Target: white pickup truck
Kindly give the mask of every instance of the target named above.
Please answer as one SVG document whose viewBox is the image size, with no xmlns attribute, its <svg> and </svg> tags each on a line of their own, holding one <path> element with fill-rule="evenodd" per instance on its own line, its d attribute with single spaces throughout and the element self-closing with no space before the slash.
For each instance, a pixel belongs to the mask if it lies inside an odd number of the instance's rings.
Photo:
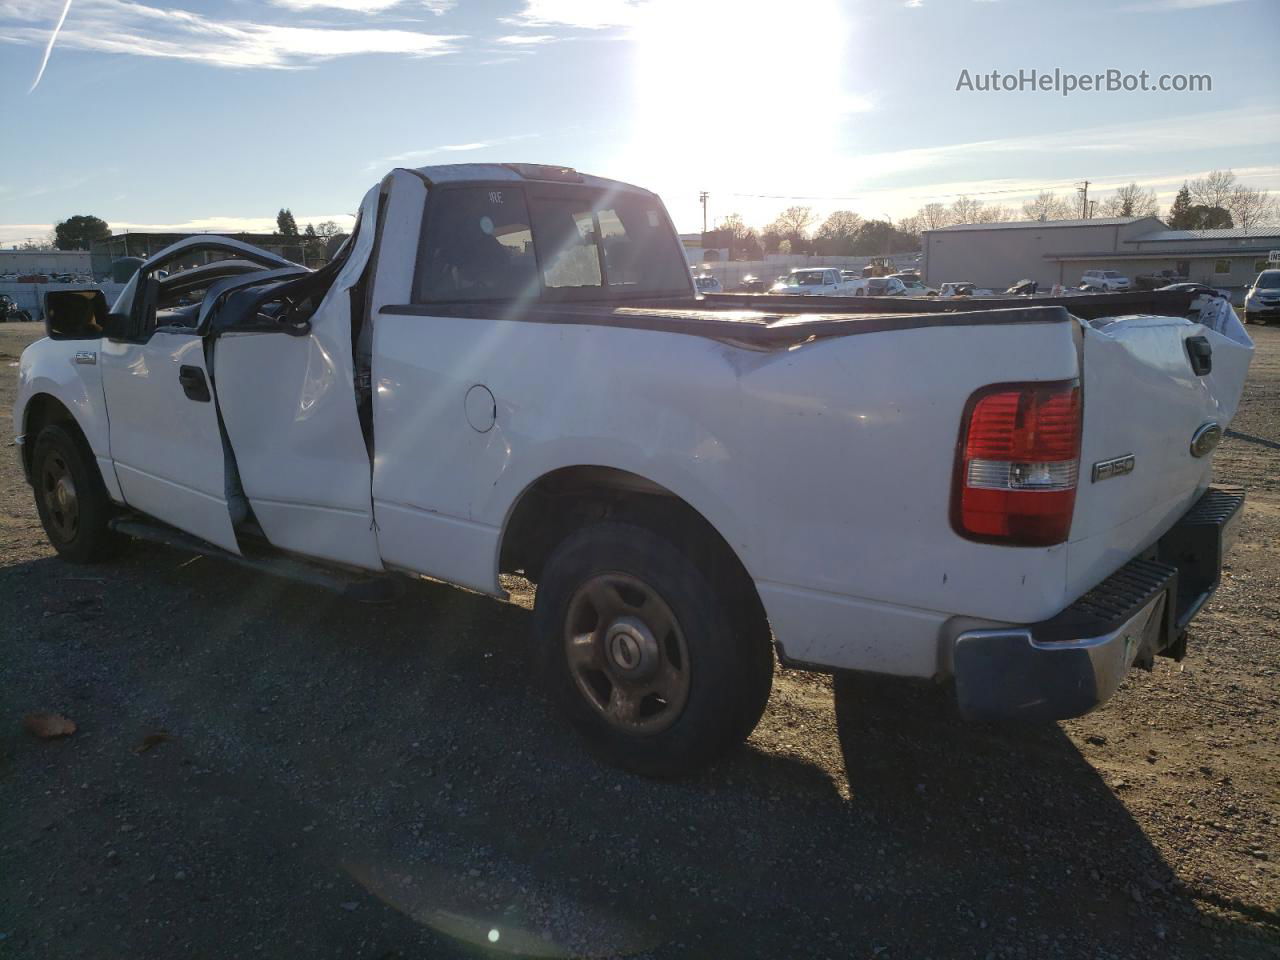
<svg viewBox="0 0 1280 960">
<path fill-rule="evenodd" d="M 798 268 L 790 271 L 785 279 L 781 279 L 771 287 L 770 293 L 777 295 L 820 296 L 846 296 L 853 292 L 851 287 L 844 279 L 840 270 L 835 268 Z"/>
<path fill-rule="evenodd" d="M 1213 449 L 1239 401 L 1253 345 L 1229 309 L 1199 322 L 1181 317 L 1187 296 L 1152 293 L 1150 315 L 1099 318 L 1106 296 L 1075 298 L 1095 315 L 1085 321 L 1058 302 L 1001 309 L 955 302 L 696 296 L 676 233 L 654 193 L 565 169 L 523 165 L 462 165 L 393 170 L 364 197 L 353 236 L 326 267 L 313 272 L 232 239 L 190 237 L 145 262 L 111 309 L 95 290 L 49 295 L 46 338 L 24 351 L 14 417 L 20 455 L 50 542 L 67 561 L 98 561 L 126 537 L 159 540 L 331 585 L 362 574 L 376 585 L 422 574 L 502 599 L 501 573 L 520 573 L 537 584 L 533 643 L 554 700 L 607 759 L 650 776 L 692 770 L 747 737 L 765 708 L 776 663 L 950 681 L 966 715 L 1057 718 L 1083 714 L 1111 696 L 1129 667 L 1182 651 L 1188 622 L 1214 590 L 1242 495 L 1210 488 Z"/>
</svg>

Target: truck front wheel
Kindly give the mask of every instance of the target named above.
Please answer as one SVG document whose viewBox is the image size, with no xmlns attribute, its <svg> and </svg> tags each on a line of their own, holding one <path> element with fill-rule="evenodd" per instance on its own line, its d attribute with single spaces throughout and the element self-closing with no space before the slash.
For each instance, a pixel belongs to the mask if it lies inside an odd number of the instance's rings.
<svg viewBox="0 0 1280 960">
<path fill-rule="evenodd" d="M 562 712 L 608 762 L 647 776 L 676 776 L 705 765 L 740 742 L 750 733 L 768 695 L 773 667 L 767 629 L 743 629 L 743 618 L 731 604 L 742 601 L 722 585 L 723 578 L 706 575 L 676 546 L 645 526 L 606 521 L 579 530 L 560 543 L 546 563 L 536 596 L 534 620 L 547 686 Z"/>
<path fill-rule="evenodd" d="M 75 563 L 87 563 L 108 558 L 118 547 L 121 537 L 107 527 L 112 507 L 97 467 L 81 439 L 60 424 L 50 424 L 41 429 L 36 438 L 31 463 L 31 474 L 38 514 L 49 541 L 63 559 Z"/>
</svg>

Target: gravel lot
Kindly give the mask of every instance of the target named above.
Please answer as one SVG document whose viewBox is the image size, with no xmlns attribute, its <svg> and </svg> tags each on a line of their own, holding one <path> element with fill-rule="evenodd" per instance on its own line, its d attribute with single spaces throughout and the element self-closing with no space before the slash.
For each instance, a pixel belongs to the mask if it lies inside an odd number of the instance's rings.
<svg viewBox="0 0 1280 960">
<path fill-rule="evenodd" d="M 528 686 L 529 590 L 518 582 L 513 605 L 424 582 L 392 606 L 362 606 L 210 560 L 138 544 L 113 566 L 75 569 L 53 558 L 12 455 L 0 459 L 0 957 L 55 958 L 615 956 L 915 958 L 932 957 L 1280 957 L 1280 558 L 1280 328 L 1250 328 L 1260 345 L 1242 409 L 1218 457 L 1219 478 L 1251 488 L 1243 529 L 1216 601 L 1196 622 L 1188 659 L 1133 674 L 1111 705 L 1081 720 L 1032 728 L 962 726 L 932 692 L 875 680 L 824 677 L 787 671 L 748 746 L 704 776 L 675 783 L 646 782 L 596 764 Z M 0 411 L 8 428 L 18 355 L 38 327 L 0 325 Z M 62 711 L 80 726 L 72 737 L 41 742 L 23 731 L 20 718 L 30 710 Z"/>
</svg>

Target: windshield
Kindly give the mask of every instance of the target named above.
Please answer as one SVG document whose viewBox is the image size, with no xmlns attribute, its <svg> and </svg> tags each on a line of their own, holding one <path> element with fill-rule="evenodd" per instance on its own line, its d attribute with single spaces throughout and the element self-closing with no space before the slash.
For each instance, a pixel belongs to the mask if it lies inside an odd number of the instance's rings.
<svg viewBox="0 0 1280 960">
<path fill-rule="evenodd" d="M 1103 271 L 1102 276 L 1109 278 L 1116 278 L 1120 276 L 1118 272 L 1114 271 Z"/>
<path fill-rule="evenodd" d="M 801 286 L 810 285 L 822 285 L 824 282 L 824 273 L 821 271 L 798 271 L 792 273 L 790 277 L 790 283 Z"/>
<path fill-rule="evenodd" d="M 888 281 L 882 278 L 873 278 L 868 281 L 867 288 L 869 294 L 881 294 L 885 292 L 888 287 Z"/>
<path fill-rule="evenodd" d="M 1257 279 L 1255 286 L 1260 289 L 1280 289 L 1280 270 L 1262 272 Z"/>
</svg>

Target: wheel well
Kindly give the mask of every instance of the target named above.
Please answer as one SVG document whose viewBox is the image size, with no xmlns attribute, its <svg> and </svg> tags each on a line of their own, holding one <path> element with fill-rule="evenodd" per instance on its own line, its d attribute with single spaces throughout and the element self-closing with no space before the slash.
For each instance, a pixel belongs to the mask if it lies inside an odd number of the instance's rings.
<svg viewBox="0 0 1280 960">
<path fill-rule="evenodd" d="M 765 615 L 755 585 L 733 548 L 702 514 L 667 488 L 631 472 L 600 466 L 573 466 L 548 473 L 527 488 L 514 507 L 503 535 L 499 561 L 500 572 L 522 573 L 536 583 L 545 560 L 563 539 L 584 525 L 607 519 L 641 524 L 662 535 L 687 553 L 702 570 L 727 582 L 762 619 Z"/>
<path fill-rule="evenodd" d="M 67 427 L 79 441 L 88 449 L 88 445 L 83 433 L 71 412 L 62 402 L 52 395 L 41 393 L 34 396 L 29 400 L 25 409 L 23 430 L 24 440 L 22 447 L 23 466 L 27 476 L 30 477 L 31 463 L 37 436 L 44 427 L 51 424 L 58 424 Z"/>
</svg>

